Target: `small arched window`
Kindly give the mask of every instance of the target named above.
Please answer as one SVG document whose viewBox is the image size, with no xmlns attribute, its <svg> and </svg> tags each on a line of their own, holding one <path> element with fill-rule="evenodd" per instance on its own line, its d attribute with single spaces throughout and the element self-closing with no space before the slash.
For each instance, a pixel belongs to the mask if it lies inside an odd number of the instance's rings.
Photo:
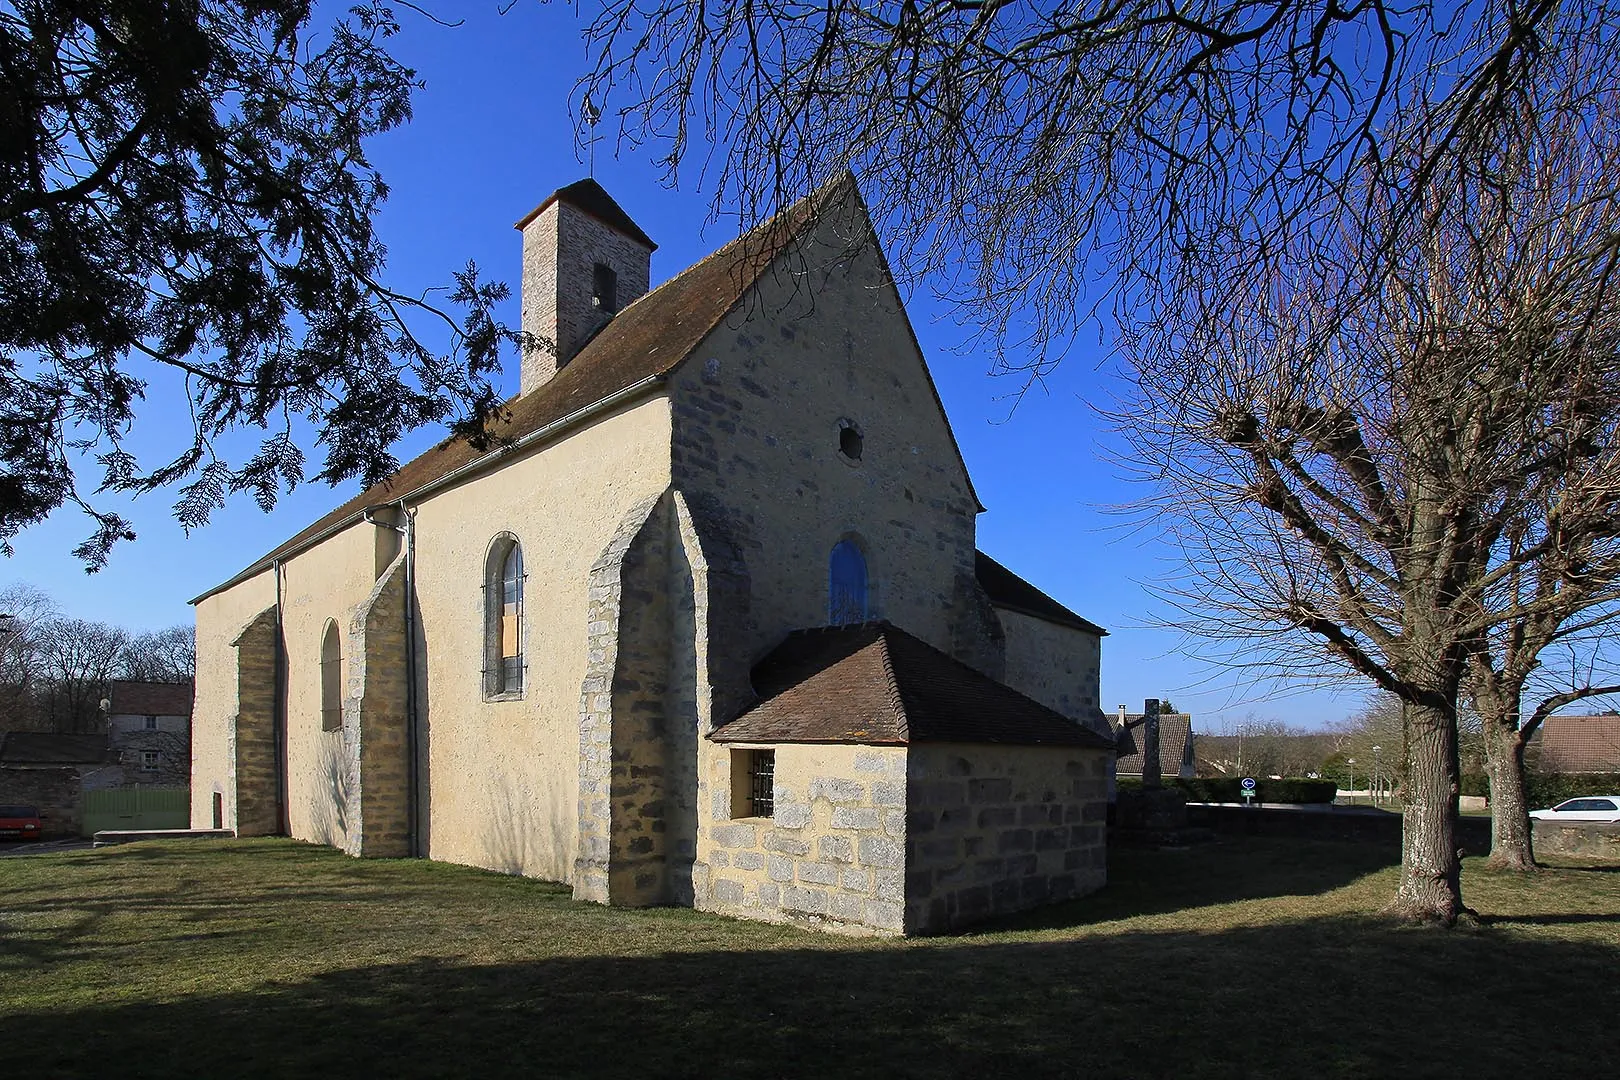
<svg viewBox="0 0 1620 1080">
<path fill-rule="evenodd" d="M 486 568 L 486 611 L 485 690 L 489 696 L 522 694 L 524 687 L 523 623 L 522 616 L 525 575 L 521 547 L 513 536 L 503 536 L 492 545 Z"/>
<path fill-rule="evenodd" d="M 341 640 L 336 622 L 328 619 L 322 639 L 320 667 L 322 730 L 327 731 L 337 731 L 343 728 L 342 700 L 342 671 Z"/>
<path fill-rule="evenodd" d="M 829 624 L 837 625 L 861 622 L 869 617 L 867 561 L 854 540 L 845 539 L 832 548 L 829 564 Z"/>
</svg>

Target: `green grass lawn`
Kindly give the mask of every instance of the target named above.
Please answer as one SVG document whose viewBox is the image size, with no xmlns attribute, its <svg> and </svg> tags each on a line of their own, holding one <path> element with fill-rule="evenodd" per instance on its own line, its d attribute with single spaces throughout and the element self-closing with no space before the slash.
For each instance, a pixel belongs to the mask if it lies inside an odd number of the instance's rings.
<svg viewBox="0 0 1620 1080">
<path fill-rule="evenodd" d="M 557 886 L 424 861 L 363 861 L 288 841 L 147 844 L 0 862 L 0 1076 L 462 1076 L 1024 1076 L 1357 1077 L 1599 1076 L 1620 1058 L 1620 868 L 1564 868 L 1521 880 L 1468 863 L 1464 890 L 1486 926 L 1456 933 L 1387 924 L 1375 915 L 1394 888 L 1393 852 L 1356 845 L 1254 839 L 1178 851 L 1115 851 L 1105 892 L 974 935 L 909 941 L 849 939 L 671 909 L 631 911 L 576 904 Z"/>
</svg>

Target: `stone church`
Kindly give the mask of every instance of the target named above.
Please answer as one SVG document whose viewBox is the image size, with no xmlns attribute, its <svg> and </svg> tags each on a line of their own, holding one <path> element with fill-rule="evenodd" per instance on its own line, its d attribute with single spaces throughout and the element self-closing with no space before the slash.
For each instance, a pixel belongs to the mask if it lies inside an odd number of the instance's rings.
<svg viewBox="0 0 1620 1080">
<path fill-rule="evenodd" d="M 198 666 L 192 768 L 194 826 L 291 836 L 364 856 L 421 856 L 569 883 L 579 899 L 622 905 L 670 904 L 855 933 L 928 933 L 1088 892 L 1103 884 L 1106 783 L 1114 746 L 1097 698 L 1101 630 L 976 549 L 977 497 L 853 178 L 846 175 L 649 292 L 652 241 L 593 179 L 563 187 L 522 220 L 522 326 L 548 347 L 528 351 L 493 449 L 446 440 L 196 599 Z"/>
</svg>

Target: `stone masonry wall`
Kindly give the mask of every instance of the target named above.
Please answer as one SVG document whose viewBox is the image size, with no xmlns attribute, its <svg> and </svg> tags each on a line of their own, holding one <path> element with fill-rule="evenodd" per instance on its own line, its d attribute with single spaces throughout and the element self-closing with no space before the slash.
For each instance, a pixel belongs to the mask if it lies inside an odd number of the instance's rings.
<svg viewBox="0 0 1620 1080">
<path fill-rule="evenodd" d="M 348 633 L 348 692 L 344 704 L 343 743 L 357 767 L 358 778 L 346 817 L 349 824 L 344 848 L 349 854 L 370 857 L 403 857 L 409 854 L 409 759 L 407 701 L 407 657 L 404 616 L 407 601 L 405 555 L 398 554 L 353 617 Z"/>
<path fill-rule="evenodd" d="M 82 783 L 79 770 L 71 767 L 46 768 L 0 768 L 0 804 L 21 804 L 34 806 L 40 813 L 43 838 L 77 836 L 80 832 Z"/>
<path fill-rule="evenodd" d="M 1105 882 L 1106 751 L 1073 748 L 932 744 L 911 747 L 907 773 L 906 932 L 934 934 L 988 918 L 1076 897 L 1100 888 Z"/>
<path fill-rule="evenodd" d="M 707 787 L 710 803 L 704 826 L 708 888 L 698 896 L 698 908 L 743 917 L 864 934 L 898 934 L 905 928 L 906 748 L 833 745 L 777 745 L 775 751 L 774 815 L 769 818 L 732 817 L 731 752 L 742 748 L 715 747 L 724 752 L 708 756 Z"/>
<path fill-rule="evenodd" d="M 825 217 L 803 243 L 788 250 L 669 379 L 673 409 L 672 476 L 677 489 L 719 507 L 748 568 L 752 594 L 749 640 L 740 644 L 744 656 L 755 660 L 793 630 L 827 624 L 828 559 L 836 543 L 855 537 L 866 555 L 873 615 L 888 619 L 938 648 L 982 664 L 983 643 L 962 641 L 959 616 L 970 601 L 958 584 L 973 575 L 976 501 L 907 319 L 860 208 L 852 202 Z M 841 453 L 841 425 L 851 423 L 863 434 L 859 461 Z"/>
<path fill-rule="evenodd" d="M 629 740 L 631 722 L 645 724 L 648 713 L 662 708 L 663 686 L 646 687 L 626 668 L 643 666 L 636 622 L 647 614 L 636 606 L 646 600 L 648 562 L 647 547 L 657 546 L 662 559 L 665 495 L 660 495 L 635 506 L 625 517 L 589 574 L 587 667 L 580 694 L 578 765 L 578 846 L 573 878 L 575 899 L 604 903 L 632 903 L 637 872 L 629 861 L 643 863 L 642 875 L 653 874 L 643 893 L 657 895 L 656 864 L 662 859 L 661 840 L 648 820 L 643 836 L 631 836 L 621 827 L 625 813 L 639 810 L 627 803 L 646 791 L 652 776 L 646 771 L 660 766 L 649 760 L 632 760 L 638 749 Z M 659 753 L 660 746 L 639 747 L 643 759 Z M 622 618 L 626 602 L 633 606 L 632 619 Z M 647 630 L 667 629 L 667 620 Z"/>
<path fill-rule="evenodd" d="M 997 612 L 1005 634 L 1006 667 L 1003 679 L 1009 686 L 1061 714 L 1107 733 L 1109 729 L 1099 701 L 1100 639 L 1096 634 L 1001 608 Z"/>
<path fill-rule="evenodd" d="M 281 794 L 278 773 L 275 717 L 278 669 L 277 610 L 273 605 L 257 614 L 233 640 L 237 653 L 237 712 L 232 725 L 232 751 L 234 790 L 234 826 L 239 836 L 276 835 L 280 830 L 278 803 Z"/>
<path fill-rule="evenodd" d="M 612 268 L 617 276 L 617 300 L 620 309 L 648 291 L 651 250 L 564 202 L 556 202 L 531 221 L 523 229 L 522 328 L 544 342 L 545 347 L 523 353 L 520 386 L 525 394 L 547 381 L 570 360 L 610 316 L 593 304 L 593 267 L 597 262 Z"/>
</svg>

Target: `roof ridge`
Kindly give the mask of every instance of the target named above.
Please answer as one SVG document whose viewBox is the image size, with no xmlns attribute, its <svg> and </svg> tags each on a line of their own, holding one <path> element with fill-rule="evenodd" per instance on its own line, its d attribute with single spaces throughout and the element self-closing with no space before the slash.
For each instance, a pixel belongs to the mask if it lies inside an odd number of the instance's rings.
<svg viewBox="0 0 1620 1080">
<path fill-rule="evenodd" d="M 890 706 L 894 711 L 897 731 L 902 742 L 910 742 L 910 721 L 898 675 L 889 650 L 888 631 L 895 629 L 890 623 L 881 620 L 877 622 L 876 642 L 879 646 L 879 654 L 888 688 L 887 696 Z"/>
</svg>

